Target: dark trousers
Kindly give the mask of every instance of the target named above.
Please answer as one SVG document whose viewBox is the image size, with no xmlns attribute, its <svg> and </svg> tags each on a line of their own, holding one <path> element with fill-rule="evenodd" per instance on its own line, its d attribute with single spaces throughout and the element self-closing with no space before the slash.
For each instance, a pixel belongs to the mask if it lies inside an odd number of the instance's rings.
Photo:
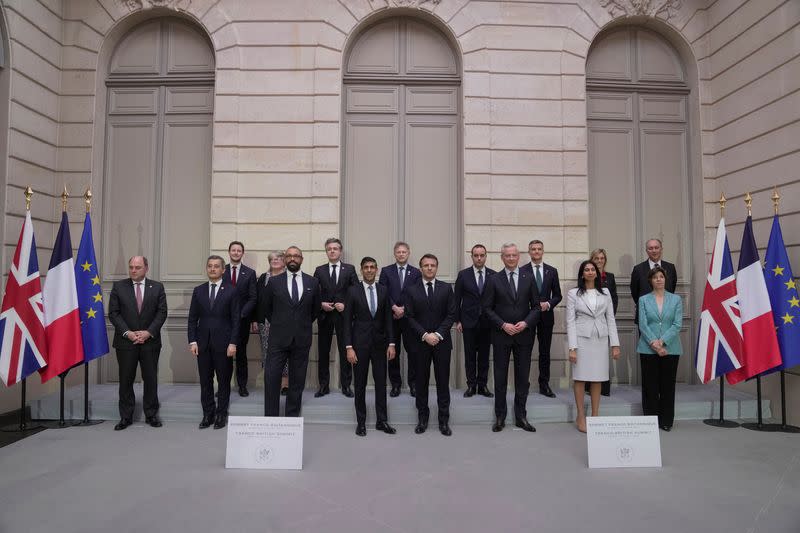
<svg viewBox="0 0 800 533">
<path fill-rule="evenodd" d="M 337 311 L 324 313 L 323 319 L 318 322 L 318 382 L 320 387 L 329 385 L 330 381 L 330 372 L 329 370 L 330 352 L 334 330 L 336 334 L 340 373 L 340 385 L 342 388 L 350 386 L 352 379 L 352 368 L 346 357 L 343 335 L 343 316 Z"/>
<path fill-rule="evenodd" d="M 268 349 L 267 359 L 265 367 L 265 416 L 279 416 L 280 408 L 280 401 L 281 379 L 284 367 L 288 360 L 288 372 L 289 388 L 286 401 L 285 417 L 299 417 L 301 412 L 302 395 L 305 385 L 308 362 L 308 358 L 310 346 L 298 346 L 293 342 L 287 349 L 277 349 L 270 345 Z"/>
<path fill-rule="evenodd" d="M 491 345 L 491 328 L 464 328 L 463 333 L 466 379 L 468 387 L 486 386 L 488 381 L 489 357 Z"/>
<path fill-rule="evenodd" d="M 230 395 L 230 386 L 233 369 L 233 360 L 227 356 L 225 351 L 214 351 L 210 346 L 200 350 L 197 359 L 201 393 L 201 400 L 204 416 L 227 414 Z M 218 393 L 215 401 L 213 381 L 216 374 Z"/>
<path fill-rule="evenodd" d="M 388 374 L 390 382 L 393 387 L 402 387 L 402 380 L 400 366 L 400 356 L 403 343 L 406 345 L 407 365 L 407 383 L 412 384 L 416 383 L 416 366 L 413 352 L 408 350 L 409 343 L 408 336 L 410 329 L 406 318 L 402 318 L 393 322 L 396 339 L 396 357 L 392 360 L 388 362 Z"/>
<path fill-rule="evenodd" d="M 529 378 L 533 345 L 529 344 L 500 344 L 494 343 L 493 348 L 494 359 L 495 413 L 497 418 L 505 419 L 507 412 L 507 402 L 506 397 L 509 365 L 512 352 L 513 352 L 515 392 L 514 401 L 514 413 L 516 418 L 527 417 L 526 404 L 530 386 Z"/>
<path fill-rule="evenodd" d="M 550 374 L 550 354 L 552 335 L 554 327 L 554 323 L 547 323 L 540 320 L 535 327 L 535 335 L 538 342 L 539 354 L 539 374 L 538 381 L 540 388 L 549 384 Z"/>
<path fill-rule="evenodd" d="M 241 333 L 239 341 L 237 344 L 237 350 L 235 358 L 235 368 L 236 382 L 239 387 L 246 387 L 248 382 L 248 369 L 247 346 L 250 336 L 250 319 L 243 319 L 240 323 L 240 331 Z"/>
<path fill-rule="evenodd" d="M 353 369 L 356 418 L 359 424 L 366 424 L 366 402 L 365 398 L 370 362 L 372 363 L 372 373 L 375 386 L 375 400 L 376 422 L 388 422 L 386 390 L 387 345 L 380 343 L 369 348 L 355 347 L 356 355 L 358 360 Z"/>
<path fill-rule="evenodd" d="M 642 403 L 644 416 L 657 415 L 659 425 L 672 426 L 674 419 L 675 384 L 679 359 L 677 355 L 668 355 L 663 357 L 653 354 L 640 354 L 642 385 Z"/>
<path fill-rule="evenodd" d="M 160 346 L 150 346 L 146 345 L 135 345 L 130 349 L 117 349 L 116 353 L 119 369 L 119 411 L 121 419 L 132 420 L 135 404 L 135 396 L 133 388 L 133 384 L 136 376 L 137 364 L 141 366 L 141 370 L 143 385 L 143 408 L 146 418 L 157 414 L 160 406 L 157 394 L 157 379 L 158 363 L 160 352 Z"/>
<path fill-rule="evenodd" d="M 431 362 L 433 364 L 436 387 L 439 423 L 449 422 L 449 413 L 450 399 L 449 382 L 451 349 L 440 346 L 431 346 L 425 343 L 414 348 L 414 355 L 416 362 L 416 403 L 419 419 L 427 421 L 430 413 L 428 403 Z"/>
</svg>

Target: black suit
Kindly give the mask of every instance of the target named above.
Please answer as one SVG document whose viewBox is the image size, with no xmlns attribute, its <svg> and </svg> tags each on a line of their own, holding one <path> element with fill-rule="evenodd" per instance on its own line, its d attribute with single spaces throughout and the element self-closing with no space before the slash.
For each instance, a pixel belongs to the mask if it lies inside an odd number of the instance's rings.
<svg viewBox="0 0 800 533">
<path fill-rule="evenodd" d="M 429 296 L 427 282 L 421 277 L 406 289 L 405 298 L 406 315 L 411 332 L 409 342 L 414 344 L 412 350 L 415 354 L 416 364 L 416 405 L 420 420 L 428 420 L 429 416 L 428 397 L 431 361 L 433 362 L 437 393 L 438 421 L 442 424 L 449 421 L 450 394 L 449 389 L 450 359 L 452 348 L 451 330 L 456 317 L 456 304 L 452 286 L 438 279 L 431 287 L 433 294 Z M 422 336 L 428 332 L 437 334 L 441 341 L 434 347 L 421 340 Z"/>
<path fill-rule="evenodd" d="M 213 304 L 210 300 L 209 281 L 195 287 L 191 300 L 188 319 L 188 343 L 196 343 L 198 348 L 197 363 L 201 389 L 201 400 L 204 416 L 227 415 L 230 395 L 230 386 L 232 371 L 232 358 L 227 357 L 227 349 L 230 344 L 236 345 L 239 338 L 240 312 L 239 298 L 235 291 L 220 281 Z M 213 385 L 213 380 L 215 373 L 218 385 L 218 396 L 215 404 Z"/>
<path fill-rule="evenodd" d="M 358 424 L 366 424 L 366 406 L 365 397 L 370 361 L 372 365 L 372 373 L 375 386 L 375 398 L 376 422 L 388 422 L 386 391 L 386 379 L 387 349 L 393 338 L 393 319 L 386 288 L 374 282 L 376 312 L 374 318 L 371 314 L 363 285 L 360 282 L 348 288 L 343 315 L 343 345 L 352 347 L 356 353 L 357 360 L 354 369 L 355 409 Z"/>
<path fill-rule="evenodd" d="M 119 367 L 119 412 L 122 420 L 132 420 L 135 403 L 133 384 L 135 379 L 137 364 L 140 364 L 143 384 L 143 409 L 146 417 L 151 417 L 157 414 L 159 407 L 157 392 L 157 374 L 161 343 L 160 331 L 167 317 L 167 303 L 164 288 L 161 283 L 145 278 L 141 313 L 137 307 L 134 282 L 130 278 L 114 282 L 109 299 L 108 316 L 115 329 L 113 341 Z M 125 332 L 147 330 L 151 337 L 142 344 L 135 344 L 123 336 Z"/>
<path fill-rule="evenodd" d="M 550 306 L 549 311 L 541 311 L 540 320 L 535 329 L 535 334 L 539 347 L 539 375 L 538 380 L 540 388 L 549 385 L 550 373 L 550 354 L 554 321 L 554 309 L 562 299 L 557 269 L 548 264 L 542 263 L 542 285 L 540 289 L 536 283 L 533 264 L 529 263 L 520 268 L 521 272 L 531 275 L 537 288 L 539 295 L 536 303 L 548 302 Z"/>
<path fill-rule="evenodd" d="M 239 329 L 239 339 L 237 343 L 237 350 L 235 359 L 236 365 L 236 380 L 239 387 L 247 387 L 248 377 L 248 369 L 247 346 L 250 335 L 250 326 L 255 308 L 257 295 L 256 288 L 256 271 L 240 262 L 237 271 L 237 279 L 235 287 L 240 303 L 240 313 L 241 317 Z M 223 277 L 223 283 L 232 287 L 231 272 L 231 265 L 227 264 Z"/>
<path fill-rule="evenodd" d="M 515 397 L 514 402 L 515 417 L 522 418 L 527 416 L 526 405 L 529 388 L 529 380 L 531 357 L 533 345 L 533 332 L 540 318 L 536 285 L 531 276 L 520 270 L 515 299 L 507 272 L 504 268 L 488 280 L 482 298 L 482 306 L 492 325 L 492 337 L 494 360 L 495 404 L 495 415 L 504 420 L 507 414 L 506 395 L 509 363 L 512 351 L 514 355 Z M 529 327 L 512 337 L 501 329 L 504 323 L 515 324 L 523 320 Z"/>
<path fill-rule="evenodd" d="M 340 371 L 340 384 L 342 388 L 349 387 L 352 379 L 352 366 L 347 362 L 343 334 L 343 314 L 335 309 L 329 312 L 321 311 L 318 321 L 318 381 L 321 388 L 329 385 L 330 377 L 329 360 L 333 334 L 336 332 Z M 320 288 L 320 302 L 345 303 L 348 288 L 359 283 L 354 265 L 340 262 L 336 270 L 336 282 L 334 285 L 331 275 L 331 269 L 329 263 L 318 266 L 314 273 L 314 278 L 318 281 Z"/>
<path fill-rule="evenodd" d="M 648 259 L 635 266 L 631 273 L 630 288 L 631 296 L 634 302 L 634 322 L 638 325 L 638 301 L 640 297 L 653 291 L 647 276 L 651 270 Z M 667 292 L 675 293 L 677 285 L 677 273 L 674 264 L 661 260 L 659 263 L 666 273 L 665 288 Z"/>
<path fill-rule="evenodd" d="M 488 318 L 482 309 L 480 300 L 482 293 L 479 289 L 476 281 L 474 268 L 471 266 L 459 272 L 455 283 L 456 321 L 461 323 L 464 346 L 466 379 L 468 387 L 486 386 L 488 381 L 489 358 L 491 343 L 491 327 Z M 494 270 L 484 267 L 484 290 L 488 278 L 495 274 Z"/>
<path fill-rule="evenodd" d="M 264 319 L 270 321 L 270 332 L 267 359 L 265 366 L 265 416 L 278 416 L 280 407 L 280 388 L 282 371 L 287 361 L 289 366 L 289 388 L 286 404 L 285 416 L 299 417 L 301 412 L 302 394 L 305 384 L 309 351 L 312 344 L 312 325 L 318 316 L 320 308 L 320 295 L 318 281 L 310 275 L 302 274 L 302 294 L 298 294 L 298 302 L 293 301 L 287 283 L 292 273 L 286 271 L 276 276 L 270 277 L 257 306 L 257 320 L 262 323 Z"/>
<path fill-rule="evenodd" d="M 407 377 L 407 383 L 411 384 L 415 383 L 416 366 L 414 362 L 414 353 L 408 350 L 409 342 L 407 334 L 408 328 L 406 316 L 394 322 L 393 329 L 395 337 L 393 341 L 396 345 L 396 358 L 388 362 L 388 371 L 389 379 L 393 387 L 401 387 L 402 383 L 400 368 L 400 355 L 403 344 L 405 342 L 408 362 Z M 407 263 L 404 282 L 401 286 L 397 263 L 382 267 L 380 274 L 379 283 L 388 289 L 388 294 L 390 305 L 404 306 L 404 290 L 415 281 L 421 278 L 421 272 L 415 267 Z"/>
</svg>

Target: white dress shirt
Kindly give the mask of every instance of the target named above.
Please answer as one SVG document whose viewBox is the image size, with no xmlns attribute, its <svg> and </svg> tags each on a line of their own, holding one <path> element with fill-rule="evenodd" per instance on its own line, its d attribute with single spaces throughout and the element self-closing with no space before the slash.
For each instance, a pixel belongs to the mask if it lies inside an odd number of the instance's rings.
<svg viewBox="0 0 800 533">
<path fill-rule="evenodd" d="M 292 295 L 292 283 L 293 275 L 296 274 L 297 276 L 298 298 L 301 299 L 303 294 L 303 281 L 302 272 L 303 271 L 299 270 L 295 273 L 290 272 L 287 268 L 286 272 L 287 276 L 287 287 L 290 298 Z"/>
</svg>

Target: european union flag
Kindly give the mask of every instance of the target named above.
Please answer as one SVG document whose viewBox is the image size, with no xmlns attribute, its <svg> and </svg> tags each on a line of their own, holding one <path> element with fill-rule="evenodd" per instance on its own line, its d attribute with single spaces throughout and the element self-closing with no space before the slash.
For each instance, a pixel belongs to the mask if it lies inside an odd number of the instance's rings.
<svg viewBox="0 0 800 533">
<path fill-rule="evenodd" d="M 75 274 L 77 293 L 85 360 L 86 363 L 110 352 L 109 348 L 102 295 L 102 290 L 92 237 L 92 228 L 90 215 L 87 211 L 80 244 L 76 259 Z"/>
<path fill-rule="evenodd" d="M 782 357 L 782 364 L 774 370 L 784 370 L 800 364 L 800 300 L 798 296 L 797 283 L 794 278 L 786 249 L 784 243 L 778 215 L 774 217 L 766 255 L 764 274 L 771 304 L 778 341 Z"/>
</svg>

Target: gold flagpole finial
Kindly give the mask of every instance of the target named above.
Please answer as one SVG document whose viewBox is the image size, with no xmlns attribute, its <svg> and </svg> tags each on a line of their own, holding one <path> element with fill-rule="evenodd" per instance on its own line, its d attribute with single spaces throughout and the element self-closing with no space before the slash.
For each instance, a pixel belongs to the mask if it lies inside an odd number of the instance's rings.
<svg viewBox="0 0 800 533">
<path fill-rule="evenodd" d="M 781 197 L 780 196 L 777 189 L 777 186 L 775 186 L 773 192 L 773 194 L 771 198 L 773 202 L 775 215 L 777 215 L 779 211 L 779 202 Z"/>
<path fill-rule="evenodd" d="M 30 211 L 30 208 L 31 200 L 34 190 L 29 186 L 25 189 L 24 193 L 26 204 L 26 211 Z"/>
<path fill-rule="evenodd" d="M 91 190 L 88 186 L 84 194 L 85 208 L 86 206 L 86 212 L 89 213 L 91 208 L 91 204 L 92 194 Z"/>
<path fill-rule="evenodd" d="M 721 218 L 724 218 L 725 209 L 727 200 L 723 192 L 720 197 L 719 201 L 721 216 Z"/>
<path fill-rule="evenodd" d="M 61 195 L 62 201 L 62 211 L 65 212 L 67 211 L 67 200 L 69 196 L 66 185 L 64 185 L 63 191 Z"/>
<path fill-rule="evenodd" d="M 752 197 L 750 193 L 751 192 L 747 192 L 744 199 L 747 208 L 748 214 L 748 216 L 752 216 Z"/>
</svg>

